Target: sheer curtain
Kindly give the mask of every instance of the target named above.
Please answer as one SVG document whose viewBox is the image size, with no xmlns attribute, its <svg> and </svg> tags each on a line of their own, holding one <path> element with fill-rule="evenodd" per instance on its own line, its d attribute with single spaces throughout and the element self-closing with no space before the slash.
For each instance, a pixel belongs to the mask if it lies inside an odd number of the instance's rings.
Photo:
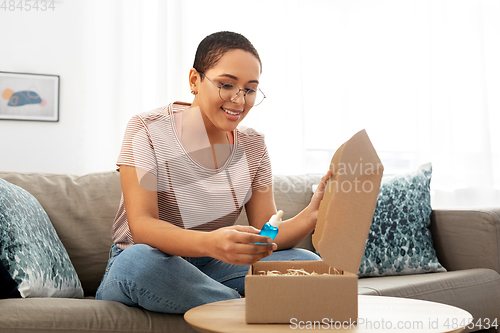
<svg viewBox="0 0 500 333">
<path fill-rule="evenodd" d="M 187 79 L 197 45 L 202 38 L 215 31 L 230 30 L 242 33 L 254 43 L 263 61 L 262 89 L 268 97 L 265 102 L 252 110 L 243 123 L 265 133 L 275 174 L 324 173 L 336 148 L 359 130 L 366 128 L 385 166 L 386 175 L 410 171 L 427 162 L 433 163 L 433 206 L 481 206 L 500 205 L 500 63 L 500 4 L 493 0 L 474 1 L 407 0 L 375 1 L 363 0 L 253 1 L 249 3 L 218 1 L 89 1 L 86 13 L 87 79 L 82 84 L 82 93 L 89 95 L 87 123 L 83 124 L 89 138 L 82 151 L 92 157 L 88 164 L 109 169 L 116 159 L 125 126 L 131 115 L 177 100 L 191 101 Z"/>
</svg>

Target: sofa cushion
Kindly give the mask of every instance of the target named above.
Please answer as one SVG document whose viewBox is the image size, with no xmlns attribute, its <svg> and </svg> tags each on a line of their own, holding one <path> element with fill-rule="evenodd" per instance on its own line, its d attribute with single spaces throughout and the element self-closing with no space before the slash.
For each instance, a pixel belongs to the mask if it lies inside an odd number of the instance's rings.
<svg viewBox="0 0 500 333">
<path fill-rule="evenodd" d="M 0 172 L 0 177 L 27 190 L 39 201 L 49 217 L 69 255 L 79 277 L 86 295 L 94 295 L 99 285 L 105 270 L 112 242 L 111 237 L 111 229 L 119 204 L 121 192 L 119 173 L 115 171 L 111 171 L 78 176 L 59 174 L 27 173 Z"/>
<path fill-rule="evenodd" d="M 3 265 L 17 284 L 17 289 L 22 297 L 83 297 L 83 291 L 79 279 L 67 253 L 46 213 L 40 204 L 33 196 L 23 189 L 0 178 L 0 259 Z"/>
<path fill-rule="evenodd" d="M 0 332 L 19 333 L 38 333 L 69 332 L 73 333 L 112 332 L 126 333 L 145 332 L 152 333 L 156 332 L 175 333 L 196 333 L 184 319 L 183 315 L 155 313 L 136 307 L 129 307 L 118 302 L 104 301 L 92 299 L 59 299 L 49 298 L 39 299 L 33 298 L 31 299 L 12 299 L 0 300 Z"/>
<path fill-rule="evenodd" d="M 500 276 L 496 271 L 489 269 L 469 269 L 469 270 L 413 275 L 378 277 L 362 278 L 358 280 L 358 294 L 400 297 L 425 300 L 447 304 L 461 308 L 471 313 L 475 319 L 475 324 L 480 318 L 484 324 L 488 317 L 490 324 L 498 317 L 500 312 Z M 477 330 L 482 328 L 477 327 L 470 330 Z"/>
<path fill-rule="evenodd" d="M 372 223 L 366 245 L 359 272 L 359 277 L 375 276 L 399 275 L 447 271 L 439 262 L 436 256 L 429 227 L 431 219 L 430 185 L 432 169 L 430 163 L 420 167 L 417 171 L 384 179 L 381 185 Z"/>
</svg>

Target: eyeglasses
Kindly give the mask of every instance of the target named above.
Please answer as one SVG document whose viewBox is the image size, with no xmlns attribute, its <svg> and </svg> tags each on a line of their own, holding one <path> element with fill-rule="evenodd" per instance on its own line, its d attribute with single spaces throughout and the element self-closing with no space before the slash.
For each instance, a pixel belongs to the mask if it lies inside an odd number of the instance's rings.
<svg viewBox="0 0 500 333">
<path fill-rule="evenodd" d="M 230 83 L 223 83 L 219 86 L 206 76 L 204 73 L 200 72 L 200 73 L 219 89 L 219 95 L 221 99 L 228 102 L 232 102 L 236 100 L 239 96 L 240 92 L 243 91 L 244 93 L 243 97 L 246 104 L 251 107 L 256 106 L 263 102 L 266 97 L 262 91 L 258 87 L 255 89 L 240 89 L 236 84 Z"/>
</svg>

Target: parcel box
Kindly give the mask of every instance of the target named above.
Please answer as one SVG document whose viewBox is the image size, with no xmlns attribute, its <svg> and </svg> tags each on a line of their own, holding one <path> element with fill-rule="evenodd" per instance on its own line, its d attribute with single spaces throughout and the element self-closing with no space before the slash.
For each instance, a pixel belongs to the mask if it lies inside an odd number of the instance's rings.
<svg viewBox="0 0 500 333">
<path fill-rule="evenodd" d="M 327 182 L 323 199 L 320 204 L 316 228 L 312 237 L 314 246 L 322 257 L 323 261 L 307 261 L 257 262 L 251 266 L 245 278 L 246 323 L 290 323 L 294 321 L 327 321 L 355 322 L 358 316 L 357 295 L 358 272 L 376 205 L 383 171 L 383 166 L 365 130 L 361 130 L 341 146 L 334 155 L 330 165 L 333 175 Z M 316 275 L 262 275 L 272 271 L 279 273 L 287 273 L 289 269 L 302 270 Z"/>
</svg>

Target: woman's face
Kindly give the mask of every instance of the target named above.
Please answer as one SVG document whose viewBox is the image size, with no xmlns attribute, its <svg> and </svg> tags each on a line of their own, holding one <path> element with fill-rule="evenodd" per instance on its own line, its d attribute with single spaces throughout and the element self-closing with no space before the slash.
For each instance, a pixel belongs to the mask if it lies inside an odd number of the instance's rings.
<svg viewBox="0 0 500 333">
<path fill-rule="evenodd" d="M 194 101 L 191 107 L 198 106 L 204 118 L 206 128 L 209 133 L 216 130 L 225 131 L 230 131 L 234 130 L 250 111 L 251 107 L 245 103 L 244 96 L 244 90 L 249 89 L 255 89 L 258 87 L 260 75 L 260 65 L 258 60 L 252 53 L 238 49 L 229 51 L 222 56 L 216 64 L 204 73 L 206 77 L 201 81 L 202 74 L 198 74 L 196 81 L 196 87 L 197 93 Z M 220 98 L 219 93 L 219 88 L 209 81 L 211 80 L 218 86 L 225 84 L 237 85 L 242 90 L 234 101 L 225 101 Z"/>
</svg>

